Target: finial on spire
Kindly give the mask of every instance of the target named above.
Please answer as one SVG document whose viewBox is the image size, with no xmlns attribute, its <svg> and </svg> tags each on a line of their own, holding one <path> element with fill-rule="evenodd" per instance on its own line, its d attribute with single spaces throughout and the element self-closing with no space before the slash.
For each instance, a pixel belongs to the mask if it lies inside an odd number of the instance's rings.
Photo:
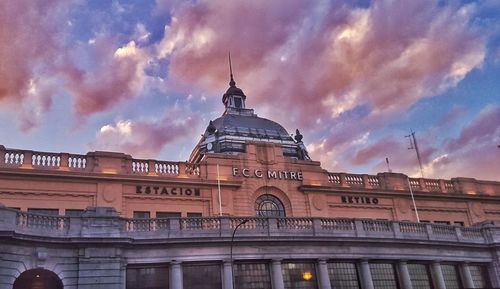
<svg viewBox="0 0 500 289">
<path fill-rule="evenodd" d="M 230 80 L 229 85 L 231 86 L 235 86 L 235 82 L 233 76 L 232 70 L 232 66 L 230 52 L 229 50 L 229 60 L 230 76 Z"/>
</svg>

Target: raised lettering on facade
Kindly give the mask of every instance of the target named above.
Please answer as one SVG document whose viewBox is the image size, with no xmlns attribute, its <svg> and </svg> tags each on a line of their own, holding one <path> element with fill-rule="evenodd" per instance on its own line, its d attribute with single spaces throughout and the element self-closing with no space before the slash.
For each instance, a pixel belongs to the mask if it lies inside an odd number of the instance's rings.
<svg viewBox="0 0 500 289">
<path fill-rule="evenodd" d="M 357 204 L 373 204 L 377 205 L 379 202 L 378 198 L 371 197 L 355 196 L 341 196 L 341 199 L 342 203 Z"/>
<path fill-rule="evenodd" d="M 269 179 L 273 179 L 294 180 L 303 181 L 303 173 L 300 171 L 293 172 L 295 171 L 268 170 L 266 171 L 259 169 L 254 169 L 252 170 L 248 168 L 243 168 L 241 169 L 233 167 L 232 171 L 232 175 L 236 177 L 241 177 L 249 178 L 253 177 L 258 178 L 263 178 L 267 177 Z"/>
<path fill-rule="evenodd" d="M 181 196 L 185 196 L 192 197 L 192 196 L 199 197 L 200 195 L 200 189 L 196 188 L 192 188 L 172 187 L 172 188 L 156 186 L 147 186 L 137 185 L 136 188 L 136 194 L 157 195 Z"/>
</svg>

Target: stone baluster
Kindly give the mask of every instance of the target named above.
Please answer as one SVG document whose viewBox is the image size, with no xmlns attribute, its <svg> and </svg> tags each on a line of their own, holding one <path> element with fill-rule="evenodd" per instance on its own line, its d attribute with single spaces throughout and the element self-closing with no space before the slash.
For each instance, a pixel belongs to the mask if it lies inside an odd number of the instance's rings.
<svg viewBox="0 0 500 289">
<path fill-rule="evenodd" d="M 281 260 L 277 259 L 273 259 L 271 263 L 272 281 L 272 288 L 275 289 L 284 289 L 283 272 L 282 274 Z"/>
<path fill-rule="evenodd" d="M 169 288 L 172 289 L 183 289 L 183 276 L 181 262 L 174 260 L 170 263 L 170 277 Z"/>
<path fill-rule="evenodd" d="M 361 278 L 362 288 L 365 289 L 374 289 L 374 286 L 371 273 L 370 268 L 368 261 L 369 260 L 361 260 L 360 263 Z"/>
<path fill-rule="evenodd" d="M 322 259 L 321 258 L 318 262 L 318 269 L 319 277 L 318 275 L 320 289 L 331 289 L 331 285 L 329 276 L 327 264 L 326 260 Z"/>
<path fill-rule="evenodd" d="M 402 260 L 398 262 L 398 267 L 399 277 L 401 281 L 402 289 L 412 289 L 412 287 L 410 275 L 408 269 L 407 262 L 403 260 Z"/>
</svg>

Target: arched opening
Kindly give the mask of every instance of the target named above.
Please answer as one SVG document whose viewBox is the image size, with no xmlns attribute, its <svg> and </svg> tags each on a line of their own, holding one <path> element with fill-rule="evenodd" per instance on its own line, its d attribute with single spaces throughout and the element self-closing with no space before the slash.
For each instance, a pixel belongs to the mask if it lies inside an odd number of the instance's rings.
<svg viewBox="0 0 500 289">
<path fill-rule="evenodd" d="M 61 280 L 56 274 L 51 271 L 44 269 L 38 268 L 36 269 L 32 269 L 24 272 L 14 281 L 13 289 L 63 289 L 63 285 Z"/>
<path fill-rule="evenodd" d="M 286 216 L 284 207 L 282 202 L 276 197 L 270 194 L 263 194 L 256 199 L 255 206 L 256 215 L 260 217 L 284 217 Z"/>
</svg>

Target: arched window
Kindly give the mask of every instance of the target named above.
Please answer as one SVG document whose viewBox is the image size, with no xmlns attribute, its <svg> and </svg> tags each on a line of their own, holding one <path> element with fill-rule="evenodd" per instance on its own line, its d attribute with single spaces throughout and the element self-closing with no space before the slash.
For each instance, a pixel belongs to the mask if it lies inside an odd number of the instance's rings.
<svg viewBox="0 0 500 289">
<path fill-rule="evenodd" d="M 258 197 L 255 203 L 255 207 L 256 215 L 260 217 L 285 217 L 285 210 L 283 205 L 281 201 L 276 197 L 269 194 L 265 194 Z"/>
</svg>

